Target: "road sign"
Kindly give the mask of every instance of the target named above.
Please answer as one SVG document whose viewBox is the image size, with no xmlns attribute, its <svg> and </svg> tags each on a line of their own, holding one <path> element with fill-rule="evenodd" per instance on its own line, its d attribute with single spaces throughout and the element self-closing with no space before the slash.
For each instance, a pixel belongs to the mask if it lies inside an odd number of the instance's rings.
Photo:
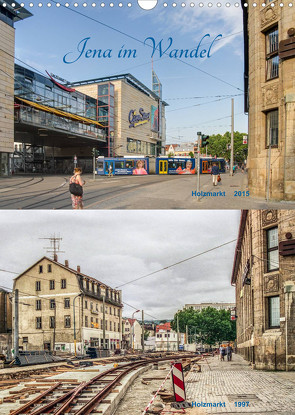
<svg viewBox="0 0 295 415">
<path fill-rule="evenodd" d="M 176 363 L 173 365 L 172 374 L 172 380 L 174 392 L 175 400 L 177 402 L 182 402 L 186 400 L 185 389 L 184 378 L 182 364 L 180 363 Z"/>
<path fill-rule="evenodd" d="M 247 144 L 247 142 L 248 136 L 243 136 L 243 144 Z"/>
</svg>

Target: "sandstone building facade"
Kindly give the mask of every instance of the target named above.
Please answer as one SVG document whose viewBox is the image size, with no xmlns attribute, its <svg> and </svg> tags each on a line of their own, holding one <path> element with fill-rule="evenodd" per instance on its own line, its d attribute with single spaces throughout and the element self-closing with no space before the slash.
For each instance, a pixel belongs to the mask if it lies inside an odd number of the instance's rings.
<svg viewBox="0 0 295 415">
<path fill-rule="evenodd" d="M 258 369 L 283 370 L 295 370 L 295 211 L 289 210 L 243 210 L 241 216 L 238 240 L 236 247 L 231 283 L 235 285 L 236 297 L 237 332 L 237 344 L 238 352 Z"/>
<path fill-rule="evenodd" d="M 282 6 L 278 0 L 264 4 L 260 3 L 255 7 L 243 7 L 244 13 L 245 67 L 245 109 L 249 114 L 248 164 L 249 180 L 249 188 L 252 196 L 281 200 L 295 200 L 295 132 L 294 128 L 295 116 L 295 31 L 294 27 L 295 17 L 295 10 L 286 3 Z"/>
<path fill-rule="evenodd" d="M 19 289 L 19 342 L 20 350 L 57 350 L 74 352 L 76 342 L 76 354 L 84 354 L 88 346 L 100 348 L 113 349 L 121 347 L 122 333 L 122 305 L 121 292 L 111 288 L 94 278 L 83 274 L 79 266 L 75 269 L 70 268 L 67 260 L 64 265 L 47 257 L 43 257 L 15 279 L 13 290 Z M 105 346 L 102 342 L 105 337 Z"/>
</svg>

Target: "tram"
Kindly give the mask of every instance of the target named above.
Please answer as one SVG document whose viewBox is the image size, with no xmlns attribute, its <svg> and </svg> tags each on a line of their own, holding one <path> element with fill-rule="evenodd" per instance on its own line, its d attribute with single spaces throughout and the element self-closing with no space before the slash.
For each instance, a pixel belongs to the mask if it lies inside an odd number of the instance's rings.
<svg viewBox="0 0 295 415">
<path fill-rule="evenodd" d="M 214 163 L 217 163 L 220 171 L 221 173 L 225 173 L 226 169 L 226 163 L 224 158 L 200 157 L 200 174 L 211 174 L 212 167 Z"/>
<path fill-rule="evenodd" d="M 145 157 L 129 157 L 111 158 L 100 156 L 97 158 L 96 171 L 97 175 L 121 175 L 144 174 L 149 174 L 149 158 Z"/>
<path fill-rule="evenodd" d="M 157 174 L 195 174 L 196 159 L 187 157 L 176 157 L 172 158 L 164 157 L 157 157 L 156 161 L 155 172 Z"/>
</svg>

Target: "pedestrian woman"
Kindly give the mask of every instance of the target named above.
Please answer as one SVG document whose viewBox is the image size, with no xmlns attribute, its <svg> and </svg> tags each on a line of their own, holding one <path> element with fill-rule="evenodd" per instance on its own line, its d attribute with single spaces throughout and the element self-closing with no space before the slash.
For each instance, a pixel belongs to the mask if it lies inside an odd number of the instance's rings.
<svg viewBox="0 0 295 415">
<path fill-rule="evenodd" d="M 76 210 L 81 209 L 83 209 L 83 186 L 85 185 L 85 181 L 82 181 L 81 177 L 82 171 L 81 167 L 76 167 L 74 170 L 74 175 L 71 177 L 70 182 L 70 188 L 72 203 L 72 208 Z"/>
</svg>

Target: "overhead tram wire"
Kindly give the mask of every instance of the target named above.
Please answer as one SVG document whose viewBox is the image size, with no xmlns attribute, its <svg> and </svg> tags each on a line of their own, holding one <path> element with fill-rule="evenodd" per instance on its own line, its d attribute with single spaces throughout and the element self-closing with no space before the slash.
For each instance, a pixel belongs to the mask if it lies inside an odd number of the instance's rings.
<svg viewBox="0 0 295 415">
<path fill-rule="evenodd" d="M 230 244 L 237 241 L 237 238 L 233 240 L 229 241 L 217 246 L 202 252 L 189 257 L 182 260 L 178 261 L 175 263 L 162 268 L 152 272 L 145 275 L 126 282 L 115 287 L 116 289 L 127 285 L 143 279 L 156 274 L 163 271 L 171 268 L 185 262 L 203 255 Z"/>
<path fill-rule="evenodd" d="M 112 26 L 102 22 L 92 17 L 86 15 L 82 13 L 77 10 L 73 9 L 62 4 L 60 4 L 61 7 L 72 12 L 82 16 L 83 17 L 101 25 L 116 32 L 129 38 L 145 46 L 150 46 L 148 47 L 152 48 L 152 46 L 144 43 L 143 41 L 116 28 Z M 184 61 L 179 58 L 174 58 L 174 59 L 195 69 L 206 75 L 215 79 L 236 89 L 242 92 L 244 92 L 242 89 L 222 79 L 203 70 L 189 63 Z M 170 55 L 166 52 L 164 52 L 162 53 L 168 56 Z M 58 2 L 54 0 L 51 1 L 56 4 L 58 3 Z"/>
</svg>

